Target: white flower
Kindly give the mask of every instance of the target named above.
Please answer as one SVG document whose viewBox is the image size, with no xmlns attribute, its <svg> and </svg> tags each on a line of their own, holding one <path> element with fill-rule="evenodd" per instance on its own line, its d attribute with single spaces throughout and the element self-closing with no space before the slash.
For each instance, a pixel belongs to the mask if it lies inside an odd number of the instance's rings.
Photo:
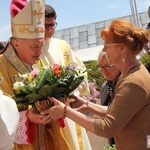
<svg viewBox="0 0 150 150">
<path fill-rule="evenodd" d="M 18 91 L 20 90 L 20 87 L 24 86 L 24 83 L 22 82 L 15 82 L 13 85 L 13 90 Z"/>
<path fill-rule="evenodd" d="M 31 88 L 36 87 L 36 81 L 35 80 L 31 82 L 29 84 L 30 89 Z"/>
<path fill-rule="evenodd" d="M 28 78 L 28 74 L 23 74 L 21 75 L 20 73 L 20 77 L 24 78 L 22 79 L 27 79 Z"/>
</svg>

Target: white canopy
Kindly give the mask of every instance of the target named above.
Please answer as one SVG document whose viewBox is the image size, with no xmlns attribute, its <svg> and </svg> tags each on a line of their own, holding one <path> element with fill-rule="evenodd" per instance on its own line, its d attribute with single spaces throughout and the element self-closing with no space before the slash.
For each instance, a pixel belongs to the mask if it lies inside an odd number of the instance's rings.
<svg viewBox="0 0 150 150">
<path fill-rule="evenodd" d="M 74 52 L 79 59 L 83 61 L 93 60 L 97 60 L 98 58 L 98 56 L 101 51 L 103 47 L 103 45 L 98 46 L 94 47 L 78 50 L 74 51 Z"/>
<path fill-rule="evenodd" d="M 85 61 L 93 60 L 97 60 L 98 58 L 99 53 L 102 51 L 103 47 L 103 45 L 98 46 L 79 50 L 74 51 L 75 54 L 80 60 Z M 138 60 L 146 51 L 144 50 L 142 51 L 141 52 L 137 57 Z"/>
</svg>

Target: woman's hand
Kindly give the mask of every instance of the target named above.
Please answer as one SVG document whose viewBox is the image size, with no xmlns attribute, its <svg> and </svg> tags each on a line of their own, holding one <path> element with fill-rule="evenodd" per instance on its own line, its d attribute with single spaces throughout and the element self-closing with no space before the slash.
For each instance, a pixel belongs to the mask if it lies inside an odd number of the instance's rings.
<svg viewBox="0 0 150 150">
<path fill-rule="evenodd" d="M 40 124 L 44 125 L 51 122 L 51 120 L 49 116 L 48 115 L 44 115 L 38 114 L 34 111 L 35 110 L 31 108 L 31 109 L 28 110 L 28 115 L 29 121 L 35 123 L 36 124 Z"/>
<path fill-rule="evenodd" d="M 87 106 L 87 100 L 84 99 L 84 98 L 77 96 L 70 96 L 76 100 L 70 103 L 72 104 L 70 104 L 72 108 L 75 108 L 76 110 L 81 112 L 87 110 L 88 109 Z"/>
<path fill-rule="evenodd" d="M 63 103 L 54 98 L 47 98 L 50 100 L 53 102 L 54 102 L 54 106 L 46 110 L 41 112 L 41 114 L 42 116 L 49 115 L 53 121 L 55 121 L 59 120 L 59 119 L 64 117 L 64 107 L 67 106 Z"/>
</svg>

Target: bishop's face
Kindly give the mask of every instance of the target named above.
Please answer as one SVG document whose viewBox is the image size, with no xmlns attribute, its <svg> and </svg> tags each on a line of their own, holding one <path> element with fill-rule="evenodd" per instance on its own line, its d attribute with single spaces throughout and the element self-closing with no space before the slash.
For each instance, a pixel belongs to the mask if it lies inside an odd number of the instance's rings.
<svg viewBox="0 0 150 150">
<path fill-rule="evenodd" d="M 32 65 L 36 63 L 37 60 L 38 62 L 41 53 L 42 47 L 44 43 L 44 38 L 40 38 L 38 39 L 15 39 L 14 43 L 13 44 L 15 48 L 17 53 L 21 60 L 22 60 L 29 65 Z"/>
</svg>

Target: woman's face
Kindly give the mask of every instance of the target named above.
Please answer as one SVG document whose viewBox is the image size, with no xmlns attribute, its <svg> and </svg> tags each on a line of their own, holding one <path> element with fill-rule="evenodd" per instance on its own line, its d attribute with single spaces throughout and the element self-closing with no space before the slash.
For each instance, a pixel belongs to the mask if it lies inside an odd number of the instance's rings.
<svg viewBox="0 0 150 150">
<path fill-rule="evenodd" d="M 104 48 L 103 51 L 107 53 L 108 57 L 112 63 L 113 64 L 117 66 L 118 66 L 118 63 L 120 63 L 121 53 L 120 54 L 121 50 L 120 52 L 121 48 L 121 43 L 117 43 L 107 42 L 104 44 Z"/>
<path fill-rule="evenodd" d="M 119 69 L 114 65 L 112 65 L 110 61 L 105 57 L 100 61 L 102 62 L 99 62 L 100 71 L 106 80 L 109 80 L 113 82 L 116 80 L 116 77 L 117 79 L 120 73 Z"/>
</svg>

